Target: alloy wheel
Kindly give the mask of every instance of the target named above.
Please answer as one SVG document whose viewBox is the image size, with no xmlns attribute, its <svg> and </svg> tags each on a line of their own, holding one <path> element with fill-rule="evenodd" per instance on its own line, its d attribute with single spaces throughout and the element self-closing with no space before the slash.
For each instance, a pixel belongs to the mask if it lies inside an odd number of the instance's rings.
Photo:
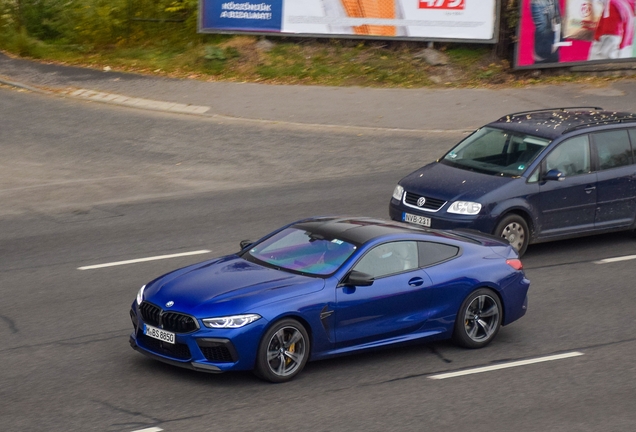
<svg viewBox="0 0 636 432">
<path fill-rule="evenodd" d="M 488 295 L 482 294 L 473 299 L 466 309 L 464 320 L 465 331 L 468 337 L 475 342 L 481 342 L 486 341 L 491 338 L 498 329 L 499 323 L 499 307 L 495 299 Z"/>
<path fill-rule="evenodd" d="M 286 326 L 281 328 L 273 334 L 268 343 L 267 354 L 267 363 L 271 371 L 276 375 L 280 377 L 285 377 L 294 374 L 303 363 L 306 353 L 306 342 L 302 333 L 295 327 Z"/>
</svg>

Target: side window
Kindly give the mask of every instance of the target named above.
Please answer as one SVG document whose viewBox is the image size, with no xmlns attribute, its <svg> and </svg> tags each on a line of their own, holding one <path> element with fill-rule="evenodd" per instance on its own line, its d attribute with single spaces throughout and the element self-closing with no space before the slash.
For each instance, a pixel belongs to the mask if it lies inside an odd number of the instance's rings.
<svg viewBox="0 0 636 432">
<path fill-rule="evenodd" d="M 597 153 L 599 171 L 632 164 L 632 151 L 627 130 L 613 130 L 591 134 L 592 139 Z"/>
<path fill-rule="evenodd" d="M 419 263 L 420 267 L 424 267 L 432 265 L 436 263 L 441 262 L 456 256 L 459 252 L 459 248 L 454 246 L 431 242 L 418 242 L 419 258 Z"/>
<path fill-rule="evenodd" d="M 635 147 L 636 147 L 636 129 L 629 129 L 629 135 L 631 142 L 632 146 Z M 633 154 L 633 147 L 632 149 L 632 156 L 635 157 Z"/>
<path fill-rule="evenodd" d="M 538 182 L 540 175 L 540 168 L 538 168 L 533 171 L 533 172 L 528 178 L 527 182 L 530 183 L 534 183 Z"/>
<path fill-rule="evenodd" d="M 406 241 L 402 242 L 394 242 L 382 244 L 377 246 L 371 250 L 357 263 L 353 269 L 370 275 L 375 278 L 379 278 L 388 275 L 402 272 L 418 268 L 418 252 L 417 243 L 413 241 Z"/>
<path fill-rule="evenodd" d="M 555 169 L 561 171 L 566 177 L 590 172 L 590 158 L 589 139 L 587 135 L 581 135 L 567 140 L 563 142 L 550 152 L 546 158 L 546 172 Z"/>
</svg>

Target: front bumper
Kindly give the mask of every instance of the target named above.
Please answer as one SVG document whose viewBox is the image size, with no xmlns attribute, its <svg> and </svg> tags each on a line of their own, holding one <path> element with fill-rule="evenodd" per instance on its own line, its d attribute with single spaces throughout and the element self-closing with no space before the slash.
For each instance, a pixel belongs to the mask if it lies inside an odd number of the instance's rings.
<svg viewBox="0 0 636 432">
<path fill-rule="evenodd" d="M 210 329 L 203 326 L 199 329 L 190 333 L 176 333 L 174 345 L 144 335 L 144 322 L 134 302 L 130 314 L 134 329 L 128 341 L 133 349 L 149 357 L 175 366 L 204 372 L 217 373 L 234 370 L 250 370 L 254 368 L 256 352 L 265 323 L 263 319 L 239 329 Z"/>
<path fill-rule="evenodd" d="M 180 361 L 164 356 L 157 354 L 144 348 L 139 347 L 135 334 L 130 335 L 129 343 L 133 349 L 149 357 L 159 361 L 179 367 L 200 371 L 212 373 L 219 373 L 224 372 L 222 369 L 214 365 L 210 365 L 191 361 Z"/>
<path fill-rule="evenodd" d="M 431 219 L 431 229 L 449 230 L 450 229 L 471 229 L 490 234 L 495 230 L 496 218 L 490 215 L 479 215 L 473 216 L 447 213 L 444 208 L 436 212 L 421 211 L 414 208 L 405 206 L 403 203 L 393 198 L 392 197 L 389 206 L 389 215 L 392 220 L 404 222 L 404 214 L 408 213 L 426 217 Z"/>
</svg>

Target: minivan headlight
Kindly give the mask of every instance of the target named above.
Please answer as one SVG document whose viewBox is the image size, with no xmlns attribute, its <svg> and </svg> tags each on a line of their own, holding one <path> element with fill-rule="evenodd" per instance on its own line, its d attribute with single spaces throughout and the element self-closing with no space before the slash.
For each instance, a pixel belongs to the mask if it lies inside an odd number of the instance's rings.
<svg viewBox="0 0 636 432">
<path fill-rule="evenodd" d="M 404 193 L 404 189 L 401 185 L 397 184 L 393 192 L 393 198 L 397 200 L 401 200 Z"/>
<path fill-rule="evenodd" d="M 458 214 L 475 215 L 479 213 L 481 209 L 482 205 L 480 203 L 463 201 L 456 201 L 451 204 L 447 211 L 449 213 Z"/>
</svg>

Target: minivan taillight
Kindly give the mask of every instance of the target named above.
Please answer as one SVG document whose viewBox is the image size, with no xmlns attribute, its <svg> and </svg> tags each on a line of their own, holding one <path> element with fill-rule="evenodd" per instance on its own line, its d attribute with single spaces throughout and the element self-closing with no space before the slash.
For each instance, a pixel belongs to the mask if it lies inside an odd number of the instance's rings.
<svg viewBox="0 0 636 432">
<path fill-rule="evenodd" d="M 521 270 L 523 269 L 523 265 L 520 259 L 508 259 L 507 258 L 506 263 L 516 270 Z"/>
</svg>

